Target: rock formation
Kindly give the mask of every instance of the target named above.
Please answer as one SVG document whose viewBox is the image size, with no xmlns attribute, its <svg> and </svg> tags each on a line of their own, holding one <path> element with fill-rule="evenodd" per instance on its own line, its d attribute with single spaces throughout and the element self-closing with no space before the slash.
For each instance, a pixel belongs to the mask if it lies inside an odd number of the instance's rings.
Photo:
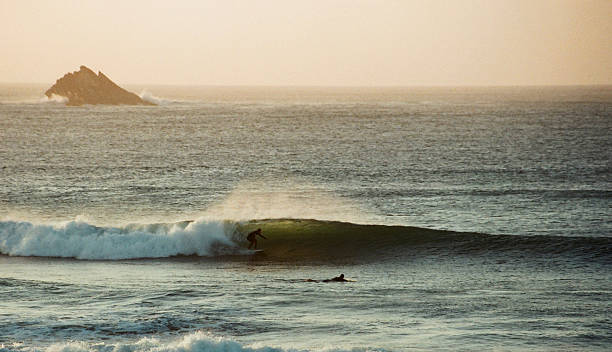
<svg viewBox="0 0 612 352">
<path fill-rule="evenodd" d="M 58 79 L 54 85 L 44 93 L 50 98 L 54 95 L 62 96 L 68 99 L 67 105 L 77 106 L 86 104 L 131 105 L 156 105 L 150 102 L 142 100 L 139 96 L 120 87 L 113 82 L 101 72 L 96 75 L 93 71 L 85 66 L 80 66 L 80 70 L 72 73 L 65 74 L 62 78 Z"/>
</svg>

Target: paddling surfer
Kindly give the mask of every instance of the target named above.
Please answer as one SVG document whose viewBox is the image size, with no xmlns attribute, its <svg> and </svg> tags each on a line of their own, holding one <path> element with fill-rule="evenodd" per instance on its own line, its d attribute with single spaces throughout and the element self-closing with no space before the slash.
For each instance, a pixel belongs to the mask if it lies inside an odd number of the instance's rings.
<svg viewBox="0 0 612 352">
<path fill-rule="evenodd" d="M 256 230 L 251 232 L 247 235 L 247 239 L 250 243 L 248 249 L 252 249 L 251 248 L 253 245 L 255 250 L 257 247 L 257 236 L 259 236 L 265 239 L 267 239 L 266 237 L 262 235 L 262 231 L 260 228 Z"/>
<path fill-rule="evenodd" d="M 329 279 L 321 280 L 322 281 L 311 279 L 307 279 L 303 281 L 307 282 L 322 282 L 326 283 L 333 282 L 354 282 L 354 280 L 346 279 L 345 280 L 344 274 L 340 274 L 339 276 Z"/>
<path fill-rule="evenodd" d="M 340 276 L 335 277 L 331 279 L 323 280 L 323 282 L 347 282 L 349 281 L 344 278 L 344 274 L 340 274 Z"/>
<path fill-rule="evenodd" d="M 340 276 L 335 277 L 331 279 L 329 279 L 329 281 L 340 282 L 345 282 L 349 281 L 344 278 L 344 274 L 340 274 Z"/>
</svg>

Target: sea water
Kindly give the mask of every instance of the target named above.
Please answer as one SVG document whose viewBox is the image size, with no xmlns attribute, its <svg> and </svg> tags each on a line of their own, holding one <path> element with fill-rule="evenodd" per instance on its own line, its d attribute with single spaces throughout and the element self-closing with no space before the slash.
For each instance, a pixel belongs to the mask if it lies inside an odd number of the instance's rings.
<svg viewBox="0 0 612 352">
<path fill-rule="evenodd" d="M 373 88 L 208 87 L 128 87 L 160 105 L 152 107 L 114 106 L 65 107 L 63 100 L 42 98 L 46 86 L 0 85 L 0 351 L 251 351 L 560 350 L 608 350 L 612 344 L 612 156 L 612 87 Z M 263 229 L 259 253 L 247 250 L 246 232 Z M 355 282 L 335 283 L 321 282 L 342 273 Z"/>
</svg>

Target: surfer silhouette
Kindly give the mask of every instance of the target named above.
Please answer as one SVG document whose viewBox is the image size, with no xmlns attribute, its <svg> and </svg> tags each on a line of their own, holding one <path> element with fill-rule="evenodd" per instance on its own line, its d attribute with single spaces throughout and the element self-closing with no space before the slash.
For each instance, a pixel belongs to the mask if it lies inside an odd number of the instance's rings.
<svg viewBox="0 0 612 352">
<path fill-rule="evenodd" d="M 349 281 L 344 278 L 344 274 L 340 274 L 340 276 L 335 277 L 331 279 L 323 280 L 323 282 L 347 282 Z"/>
<path fill-rule="evenodd" d="M 353 280 L 344 278 L 344 274 L 339 274 L 341 275 L 330 279 L 320 280 L 322 281 L 311 279 L 307 279 L 303 281 L 307 282 L 322 282 L 326 283 L 333 282 L 356 282 Z"/>
<path fill-rule="evenodd" d="M 262 235 L 262 231 L 261 229 L 257 229 L 257 230 L 251 232 L 247 235 L 247 239 L 250 243 L 248 249 L 252 249 L 251 248 L 253 245 L 255 250 L 257 247 L 257 236 L 259 236 L 265 239 L 267 239 L 266 237 Z"/>
</svg>

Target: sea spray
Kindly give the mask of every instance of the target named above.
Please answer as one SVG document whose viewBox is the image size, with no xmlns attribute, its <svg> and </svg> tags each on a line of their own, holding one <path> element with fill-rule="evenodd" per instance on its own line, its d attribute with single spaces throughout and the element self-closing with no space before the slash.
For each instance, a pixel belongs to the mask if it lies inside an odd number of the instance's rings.
<svg viewBox="0 0 612 352">
<path fill-rule="evenodd" d="M 311 219 L 331 221 L 338 221 L 362 224 L 380 223 L 378 217 L 369 209 L 357 201 L 341 197 L 319 186 L 299 177 L 276 175 L 278 176 L 243 180 L 221 201 L 208 208 L 203 215 L 209 219 L 230 219 L 238 221 L 248 221 L 254 219 Z"/>
</svg>

